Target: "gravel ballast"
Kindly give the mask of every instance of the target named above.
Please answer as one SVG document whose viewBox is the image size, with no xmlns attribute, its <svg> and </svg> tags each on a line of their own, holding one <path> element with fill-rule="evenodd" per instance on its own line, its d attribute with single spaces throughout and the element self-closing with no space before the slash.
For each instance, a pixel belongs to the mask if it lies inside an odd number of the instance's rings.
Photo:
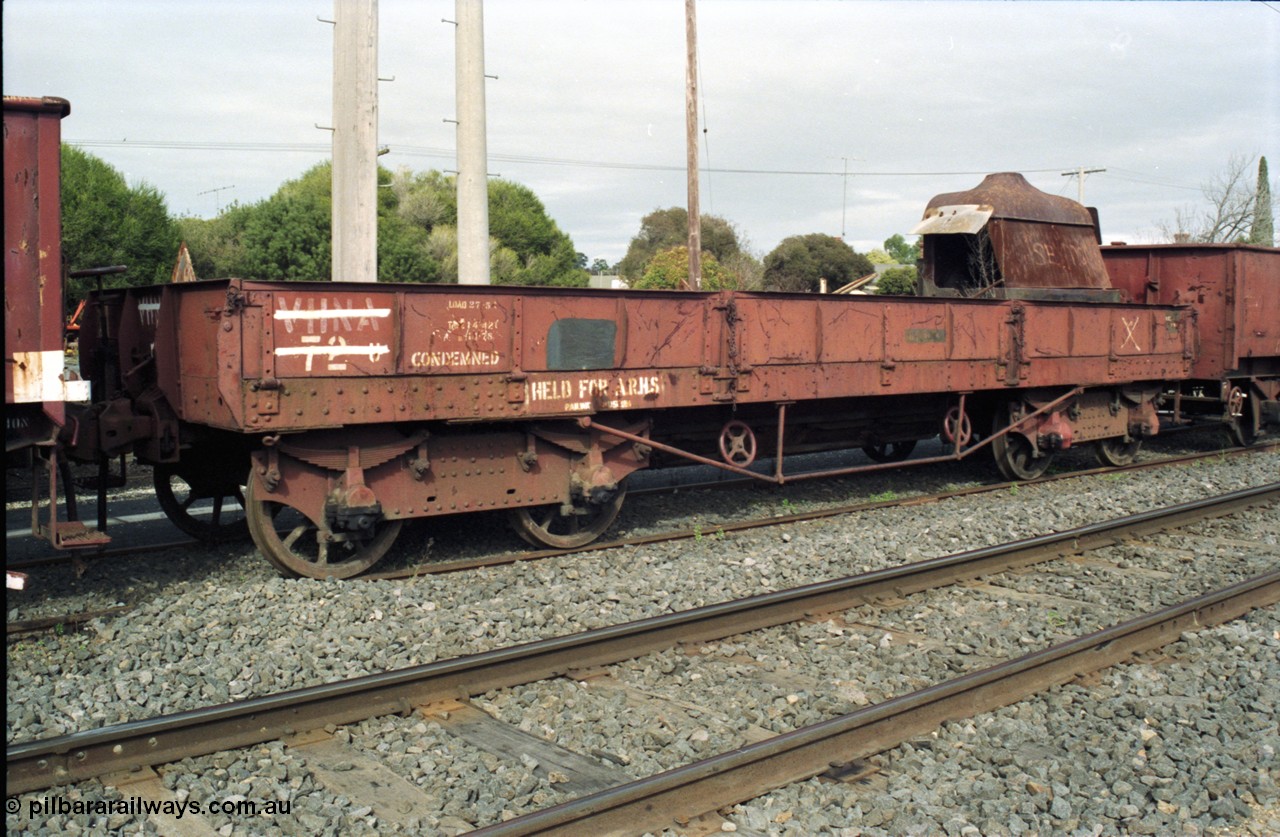
<svg viewBox="0 0 1280 837">
<path fill-rule="evenodd" d="M 395 582 L 280 580 L 248 546 L 195 549 L 157 577 L 141 562 L 122 572 L 90 574 L 41 602 L 34 591 L 10 602 L 10 619 L 28 618 L 41 608 L 100 607 L 131 599 L 136 610 L 78 633 L 10 645 L 6 731 L 10 743 L 396 668 L 936 556 L 1273 481 L 1280 472 L 1280 453 L 1263 453 L 1135 474 L 1093 477 L 746 533 L 720 535 L 715 523 L 773 508 L 778 514 L 829 500 L 909 492 L 920 476 L 903 472 L 782 491 L 705 491 L 631 503 L 620 524 L 629 531 L 697 524 L 701 535 L 691 541 L 609 551 Z M 809 781 L 739 807 L 728 819 L 761 833 L 1193 833 L 1245 822 L 1256 806 L 1274 806 L 1280 614 L 1273 608 L 1228 625 L 1184 636 L 1159 666 L 1123 666 L 1103 675 L 1097 686 L 1071 685 L 973 721 L 948 725 L 935 738 L 876 757 L 880 778 L 865 786 Z M 605 751 L 634 776 L 707 755 L 765 732 L 774 733 L 926 684 L 939 674 L 925 665 L 934 652 L 903 654 L 898 677 L 870 684 L 822 659 L 827 648 L 856 640 L 880 657 L 899 650 L 901 635 L 933 636 L 950 619 L 973 668 L 1198 591 L 1176 568 L 1220 557 L 1224 576 L 1251 574 L 1280 560 L 1280 526 L 1272 512 L 1249 538 L 1265 545 L 1252 553 L 1206 524 L 1157 548 L 1117 546 L 1106 559 L 1117 566 L 1147 567 L 1154 551 L 1170 563 L 1131 582 L 1119 599 L 1105 566 L 1068 568 L 1034 590 L 1063 598 L 1052 619 L 1011 594 L 1003 609 L 1012 625 L 1008 637 L 961 636 L 963 624 L 925 594 L 874 621 L 896 633 L 885 647 L 858 627 L 824 623 L 789 626 L 716 647 L 718 666 L 690 668 L 681 686 L 687 703 L 710 708 L 689 727 L 654 722 L 617 694 L 597 708 L 571 680 L 487 696 L 479 703 L 496 715 L 581 752 Z M 420 830 L 449 832 L 557 801 L 555 783 L 527 768 L 474 752 L 427 720 L 370 720 L 347 733 L 440 801 L 417 822 Z M 306 774 L 305 759 L 272 744 L 174 766 L 165 781 L 192 798 L 281 797 L 298 802 L 290 817 L 253 824 L 217 819 L 237 833 L 373 833 L 385 830 L 360 802 L 331 795 Z M 737 673 L 754 674 L 771 654 L 806 661 L 805 671 L 790 671 L 764 703 L 734 692 Z M 8 816 L 10 831 L 102 833 L 149 824 Z M 689 660 L 674 651 L 628 664 L 639 682 L 670 676 Z M 408 561 L 430 548 L 421 532 L 400 550 Z M 484 533 L 475 549 L 502 543 L 506 533 Z M 996 606 L 974 591 L 974 608 Z M 85 796 L 112 794 L 85 783 Z M 1098 605 L 1071 610 L 1071 599 Z"/>
</svg>

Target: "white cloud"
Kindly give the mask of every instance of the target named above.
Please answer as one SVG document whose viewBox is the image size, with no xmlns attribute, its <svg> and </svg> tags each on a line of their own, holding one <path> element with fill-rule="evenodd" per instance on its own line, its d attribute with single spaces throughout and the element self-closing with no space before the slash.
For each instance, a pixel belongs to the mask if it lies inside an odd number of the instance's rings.
<svg viewBox="0 0 1280 837">
<path fill-rule="evenodd" d="M 837 3 L 704 0 L 698 5 L 703 109 L 712 168 L 825 171 L 824 176 L 711 173 L 704 177 L 703 207 L 735 222 L 761 252 L 793 233 L 839 232 L 843 217 L 849 240 L 874 243 L 913 224 L 931 195 L 975 186 L 981 175 L 884 176 L 877 174 L 1051 169 L 1028 176 L 1047 191 L 1075 195 L 1075 181 L 1058 172 L 1079 165 L 1109 167 L 1086 181 L 1087 198 L 1100 206 L 1105 236 L 1148 229 L 1197 196 L 1193 190 L 1237 153 L 1261 153 L 1280 161 L 1280 15 L 1261 3 Z M 9 0 L 3 4 L 6 94 L 63 96 L 73 102 L 63 133 L 71 138 L 326 144 L 330 102 L 331 29 L 315 18 L 333 16 L 330 0 L 309 3 Z M 683 172 L 508 161 L 511 156 L 680 167 L 684 160 L 684 9 L 679 1 L 617 2 L 489 0 L 485 5 L 486 57 L 489 135 L 492 170 L 533 187 L 560 225 L 591 258 L 619 259 L 647 211 L 685 203 Z M 453 148 L 453 30 L 449 0 L 381 0 L 380 71 L 396 80 L 380 86 L 380 141 L 393 148 L 384 165 L 451 169 L 453 160 L 412 150 Z M 90 150 L 167 194 L 172 211 L 211 215 L 219 201 L 261 199 L 326 155 L 322 152 L 143 150 L 111 147 Z M 842 157 L 849 157 L 848 202 L 843 199 Z M 234 193 L 199 194 L 232 183 Z"/>
</svg>

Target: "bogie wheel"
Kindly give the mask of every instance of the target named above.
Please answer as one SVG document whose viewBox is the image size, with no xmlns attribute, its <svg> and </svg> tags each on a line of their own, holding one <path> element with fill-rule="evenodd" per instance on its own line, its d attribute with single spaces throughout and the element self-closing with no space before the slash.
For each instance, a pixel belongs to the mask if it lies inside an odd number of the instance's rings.
<svg viewBox="0 0 1280 837">
<path fill-rule="evenodd" d="M 1241 390 L 1233 389 L 1230 416 L 1227 426 L 1228 433 L 1235 444 L 1242 447 L 1248 447 L 1256 442 L 1261 430 L 1261 399 L 1244 394 Z M 1240 392 L 1239 398 L 1234 397 Z"/>
<path fill-rule="evenodd" d="M 260 551 L 283 575 L 295 577 L 326 578 L 348 578 L 367 570 L 385 555 L 394 543 L 402 527 L 402 520 L 384 521 L 375 524 L 372 536 L 364 540 L 331 540 L 321 535 L 331 535 L 300 512 L 281 503 L 260 499 L 256 496 L 261 490 L 255 477 L 249 479 L 246 508 L 249 531 Z"/>
<path fill-rule="evenodd" d="M 864 445 L 861 450 L 871 459 L 881 463 L 902 461 L 907 458 L 917 445 L 916 439 L 903 441 Z"/>
<path fill-rule="evenodd" d="M 1102 465 L 1117 467 L 1125 466 L 1133 463 L 1141 446 L 1141 439 L 1133 439 L 1126 443 L 1122 437 L 1114 437 L 1096 441 L 1095 453 L 1098 460 Z"/>
<path fill-rule="evenodd" d="M 1050 465 L 1053 457 L 1051 453 L 1037 456 L 1032 443 L 1020 433 L 1011 432 L 992 439 L 992 452 L 999 471 L 1009 481 L 1026 481 L 1033 480 L 1043 475 Z M 1009 424 L 997 415 L 993 425 L 993 434 L 997 433 Z"/>
<path fill-rule="evenodd" d="M 244 488 L 248 466 L 247 460 L 242 475 L 227 476 L 228 470 L 217 470 L 183 462 L 156 464 L 153 468 L 153 483 L 158 503 L 170 521 L 185 533 L 201 541 L 212 543 L 243 538 L 248 534 Z"/>
<path fill-rule="evenodd" d="M 570 514 L 563 514 L 562 505 L 556 504 L 519 508 L 511 511 L 512 525 L 522 538 L 533 545 L 559 549 L 570 549 L 584 546 L 595 540 L 607 530 L 617 518 L 626 495 L 626 487 L 624 482 L 605 503 L 577 503 Z"/>
</svg>

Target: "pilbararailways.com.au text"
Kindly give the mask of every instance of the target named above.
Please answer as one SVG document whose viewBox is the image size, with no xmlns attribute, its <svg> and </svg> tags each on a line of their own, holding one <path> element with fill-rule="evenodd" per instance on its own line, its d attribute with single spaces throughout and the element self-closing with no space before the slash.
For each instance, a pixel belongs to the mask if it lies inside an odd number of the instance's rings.
<svg viewBox="0 0 1280 837">
<path fill-rule="evenodd" d="M 186 814 L 196 815 L 207 814 L 245 817 L 287 815 L 292 808 L 289 800 L 267 800 L 259 802 L 234 795 L 226 799 L 203 802 L 195 800 L 153 800 L 140 797 L 130 797 L 118 799 L 69 799 L 59 796 L 27 800 L 26 806 L 30 817 L 54 815 L 113 815 L 146 816 L 154 814 L 167 815 L 180 820 Z M 19 810 L 12 804 L 18 800 L 10 799 L 6 813 L 16 814 Z"/>
</svg>

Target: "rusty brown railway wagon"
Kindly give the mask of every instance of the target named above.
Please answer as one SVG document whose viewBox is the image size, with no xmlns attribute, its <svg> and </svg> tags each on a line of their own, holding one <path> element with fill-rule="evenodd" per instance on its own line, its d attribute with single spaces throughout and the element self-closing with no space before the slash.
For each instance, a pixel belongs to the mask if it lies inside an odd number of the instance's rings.
<svg viewBox="0 0 1280 837">
<path fill-rule="evenodd" d="M 1165 399 L 1168 418 L 1176 424 L 1198 416 L 1208 416 L 1223 421 L 1239 444 L 1252 444 L 1266 424 L 1280 424 L 1280 249 L 1236 244 L 1169 245 L 1109 246 L 1101 249 L 1112 284 L 1136 302 L 1192 305 L 1197 317 L 1197 352 L 1190 379 L 1170 382 Z"/>
<path fill-rule="evenodd" d="M 60 153 L 61 120 L 70 113 L 70 105 L 64 98 L 3 96 L 3 113 L 5 337 L 5 394 L 6 462 L 37 463 L 36 455 L 50 453 L 65 421 L 67 402 L 88 400 L 90 387 L 67 368 L 64 355 L 64 293 L 59 190 L 61 182 Z M 57 545 L 89 545 L 102 539 L 77 521 L 57 521 L 54 515 L 42 520 L 33 508 L 33 529 Z M 48 471 L 56 493 L 57 471 Z"/>
<path fill-rule="evenodd" d="M 1098 440 L 1118 458 L 1136 440 L 1157 430 L 1154 401 L 1162 380 L 1187 376 L 1192 358 L 1188 311 L 1183 307 L 1047 301 L 834 297 L 748 293 L 585 292 L 550 289 L 228 281 L 133 289 L 110 296 L 121 331 L 114 336 L 127 393 L 101 410 L 82 435 L 89 445 L 108 437 L 151 461 L 181 463 L 191 481 L 235 473 L 223 487 L 229 496 L 245 480 L 248 524 L 262 551 L 285 571 L 307 575 L 350 575 L 368 568 L 387 550 L 405 518 L 507 508 L 526 539 L 551 546 L 584 545 L 608 527 L 621 505 L 627 474 L 648 466 L 655 454 L 699 456 L 698 440 L 719 448 L 724 466 L 740 470 L 765 446 L 784 454 L 789 440 L 881 449 L 947 430 L 962 449 L 989 432 L 1001 467 L 1019 479 L 1039 475 L 1055 449 Z M 302 521 L 280 535 L 277 517 L 286 506 Z M 241 453 L 253 465 L 246 477 L 233 466 Z M 102 342 L 86 332 L 84 345 Z"/>
<path fill-rule="evenodd" d="M 1098 245 L 1096 216 L 1074 202 L 1037 191 L 1018 175 L 1004 174 L 931 202 L 916 232 L 925 236 L 919 298 L 733 292 L 697 293 L 226 280 L 108 291 L 95 295 L 81 333 L 81 367 L 94 386 L 92 407 L 71 411 L 57 454 L 92 462 L 127 452 L 154 466 L 158 501 L 176 525 L 199 537 L 220 538 L 247 526 L 262 552 L 286 574 L 343 578 L 366 570 L 386 553 L 406 519 L 504 509 L 526 541 L 556 547 L 584 546 L 608 528 L 621 507 L 630 473 L 683 458 L 779 484 L 801 478 L 783 472 L 786 453 L 861 446 L 878 464 L 828 473 L 894 466 L 920 440 L 943 434 L 952 452 L 916 463 L 989 451 L 1009 479 L 1034 479 L 1060 449 L 1093 442 L 1103 462 L 1124 463 L 1159 426 L 1158 399 L 1170 383 L 1188 379 L 1199 360 L 1195 299 L 1139 299 L 1111 282 Z M 772 474 L 747 468 L 760 454 L 775 457 Z M 206 497 L 214 503 L 211 516 L 196 515 L 192 503 Z"/>
</svg>

